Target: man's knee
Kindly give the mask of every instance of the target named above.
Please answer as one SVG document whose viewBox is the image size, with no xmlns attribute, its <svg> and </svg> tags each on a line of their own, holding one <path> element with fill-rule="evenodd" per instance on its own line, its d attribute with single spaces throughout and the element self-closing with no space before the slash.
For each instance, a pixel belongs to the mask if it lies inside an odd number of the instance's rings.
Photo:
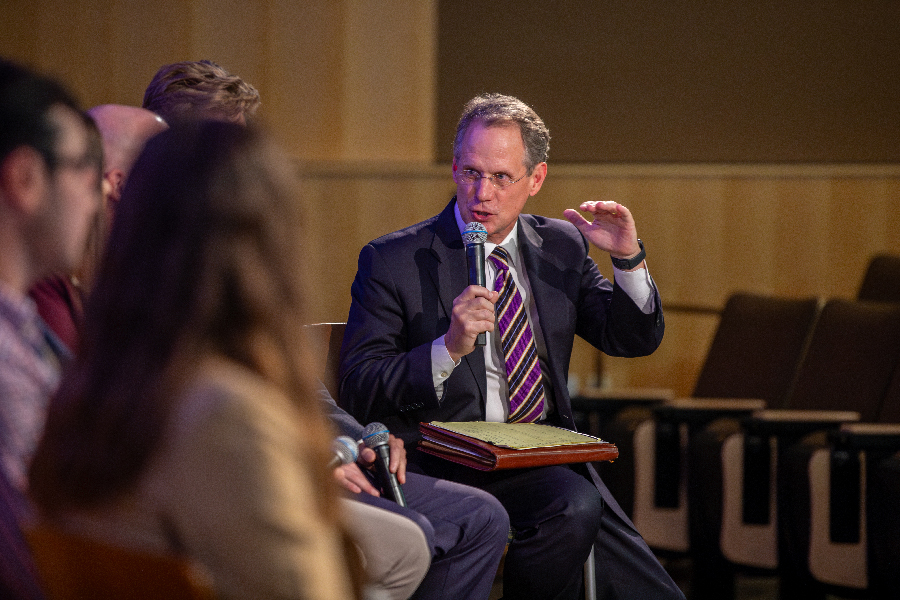
<svg viewBox="0 0 900 600">
<path fill-rule="evenodd" d="M 506 510 L 497 498 L 487 492 L 471 487 L 471 493 L 466 500 L 467 509 L 466 514 L 470 524 L 468 531 L 473 537 L 477 537 L 484 542 L 502 546 L 506 544 L 510 527 L 510 521 Z"/>
<path fill-rule="evenodd" d="M 604 505 L 602 497 L 597 489 L 585 480 L 586 485 L 573 486 L 565 496 L 565 508 L 563 514 L 565 518 L 579 524 L 582 529 L 587 532 L 593 532 L 592 539 L 600 529 Z"/>
<path fill-rule="evenodd" d="M 501 538 L 505 541 L 507 539 L 510 526 L 510 522 L 508 514 L 506 510 L 500 502 L 493 496 L 484 492 L 480 492 L 478 507 L 479 519 L 484 525 L 486 533 L 489 533 L 491 539 L 496 539 Z"/>
</svg>

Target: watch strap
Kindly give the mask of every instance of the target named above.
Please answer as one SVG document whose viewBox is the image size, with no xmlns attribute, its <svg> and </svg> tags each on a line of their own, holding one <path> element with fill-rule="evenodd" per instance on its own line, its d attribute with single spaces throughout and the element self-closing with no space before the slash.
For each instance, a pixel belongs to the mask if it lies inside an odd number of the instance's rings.
<svg viewBox="0 0 900 600">
<path fill-rule="evenodd" d="M 637 241 L 640 248 L 639 253 L 634 257 L 626 259 L 613 257 L 610 257 L 614 267 L 620 270 L 628 270 L 633 269 L 641 264 L 644 260 L 646 256 L 645 250 L 642 242 L 639 238 Z"/>
</svg>

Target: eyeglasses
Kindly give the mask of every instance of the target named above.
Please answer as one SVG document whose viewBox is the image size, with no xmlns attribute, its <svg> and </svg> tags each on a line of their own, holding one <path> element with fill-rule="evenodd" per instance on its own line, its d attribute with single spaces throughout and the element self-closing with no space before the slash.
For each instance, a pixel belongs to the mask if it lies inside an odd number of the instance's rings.
<svg viewBox="0 0 900 600">
<path fill-rule="evenodd" d="M 491 175 L 484 175 L 473 169 L 463 169 L 457 173 L 460 181 L 469 185 L 473 185 L 480 179 L 488 178 L 496 188 L 501 189 L 508 187 L 524 178 L 528 174 L 524 174 L 515 180 L 509 175 L 502 173 Z"/>
</svg>

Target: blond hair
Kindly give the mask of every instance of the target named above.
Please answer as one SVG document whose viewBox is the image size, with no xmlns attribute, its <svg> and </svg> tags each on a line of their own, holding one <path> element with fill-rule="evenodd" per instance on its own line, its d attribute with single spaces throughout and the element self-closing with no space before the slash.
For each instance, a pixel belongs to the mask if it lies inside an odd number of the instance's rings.
<svg viewBox="0 0 900 600">
<path fill-rule="evenodd" d="M 181 62 L 165 65 L 158 70 L 145 91 L 143 107 L 155 112 L 170 124 L 185 120 L 202 119 L 224 120 L 238 122 L 253 116 L 260 104 L 259 92 L 256 88 L 212 61 L 203 60 Z"/>
</svg>

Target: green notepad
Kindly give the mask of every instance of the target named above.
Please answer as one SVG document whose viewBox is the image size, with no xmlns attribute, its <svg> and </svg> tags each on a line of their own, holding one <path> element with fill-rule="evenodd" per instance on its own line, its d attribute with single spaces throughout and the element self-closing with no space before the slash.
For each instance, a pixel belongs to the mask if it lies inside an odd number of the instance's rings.
<svg viewBox="0 0 900 600">
<path fill-rule="evenodd" d="M 434 421 L 431 425 L 486 442 L 503 448 L 524 449 L 588 444 L 600 442 L 599 438 L 552 426 L 534 423 L 506 423 L 475 421 L 467 422 L 438 422 Z"/>
</svg>

